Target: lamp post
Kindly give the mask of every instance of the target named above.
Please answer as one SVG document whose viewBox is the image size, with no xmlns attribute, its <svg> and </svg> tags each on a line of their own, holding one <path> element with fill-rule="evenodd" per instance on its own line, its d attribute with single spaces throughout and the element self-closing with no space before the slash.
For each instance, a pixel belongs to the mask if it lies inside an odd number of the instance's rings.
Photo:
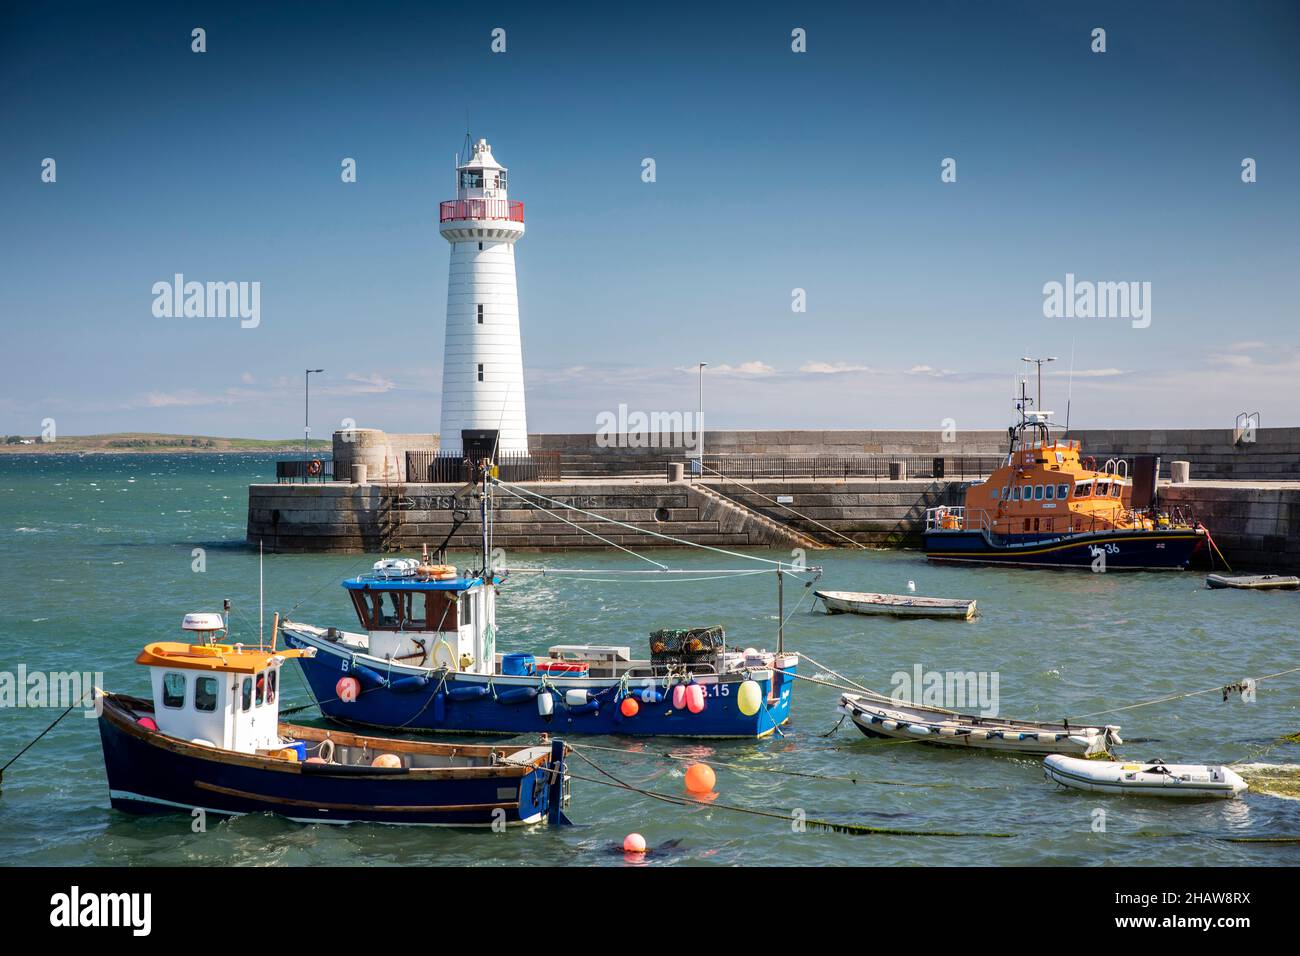
<svg viewBox="0 0 1300 956">
<path fill-rule="evenodd" d="M 708 363 L 700 362 L 698 366 L 699 375 L 697 420 L 696 424 L 697 452 L 697 470 L 700 478 L 704 478 L 704 426 L 703 397 L 703 375 Z"/>
<path fill-rule="evenodd" d="M 304 452 L 310 456 L 310 447 L 309 443 L 310 437 L 309 412 L 310 375 L 314 373 L 323 373 L 325 369 L 307 369 L 305 372 L 305 398 L 304 421 Z"/>
<path fill-rule="evenodd" d="M 1041 394 L 1042 388 L 1042 383 L 1041 381 L 1043 364 L 1050 362 L 1055 361 L 1057 357 L 1048 357 L 1038 358 L 1022 357 L 1022 361 L 1036 364 L 1037 368 L 1037 391 L 1036 408 L 1040 413 L 1043 407 Z"/>
</svg>

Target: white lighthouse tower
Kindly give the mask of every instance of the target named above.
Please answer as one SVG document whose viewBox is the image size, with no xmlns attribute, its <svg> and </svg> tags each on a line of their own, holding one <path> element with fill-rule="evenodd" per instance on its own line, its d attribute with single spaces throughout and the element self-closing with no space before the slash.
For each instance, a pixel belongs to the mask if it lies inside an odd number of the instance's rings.
<svg viewBox="0 0 1300 956">
<path fill-rule="evenodd" d="M 440 203 L 440 232 L 451 244 L 446 321 L 440 435 L 440 451 L 463 454 L 462 430 L 499 430 L 498 451 L 509 453 L 527 453 L 527 431 L 514 247 L 525 231 L 523 203 L 507 199 L 507 170 L 496 161 L 486 140 L 473 143 L 471 158 L 457 166 L 457 198 Z"/>
</svg>

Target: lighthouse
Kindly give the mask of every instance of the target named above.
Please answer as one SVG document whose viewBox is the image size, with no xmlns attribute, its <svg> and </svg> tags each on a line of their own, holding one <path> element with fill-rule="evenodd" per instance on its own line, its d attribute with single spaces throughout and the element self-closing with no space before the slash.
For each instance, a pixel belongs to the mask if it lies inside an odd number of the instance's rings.
<svg viewBox="0 0 1300 956">
<path fill-rule="evenodd" d="M 457 165 L 456 198 L 440 203 L 440 233 L 451 245 L 447 298 L 440 433 L 440 450 L 445 453 L 464 454 L 463 431 L 498 431 L 498 451 L 506 453 L 527 453 L 527 430 L 514 248 L 524 233 L 524 203 L 508 200 L 506 168 L 497 163 L 485 138 L 474 142 L 469 159 Z"/>
</svg>

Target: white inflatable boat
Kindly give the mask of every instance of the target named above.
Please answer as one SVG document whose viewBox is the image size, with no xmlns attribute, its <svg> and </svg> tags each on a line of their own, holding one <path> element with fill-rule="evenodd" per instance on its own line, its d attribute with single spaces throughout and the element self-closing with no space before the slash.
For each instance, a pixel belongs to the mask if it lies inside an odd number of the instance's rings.
<svg viewBox="0 0 1300 956">
<path fill-rule="evenodd" d="M 1225 766 L 1167 764 L 1159 760 L 1144 762 L 1119 762 L 1082 759 L 1054 753 L 1044 759 L 1044 773 L 1047 778 L 1063 786 L 1090 791 L 1147 796 L 1187 798 L 1233 798 L 1247 789 L 1247 785 L 1237 773 Z"/>
</svg>

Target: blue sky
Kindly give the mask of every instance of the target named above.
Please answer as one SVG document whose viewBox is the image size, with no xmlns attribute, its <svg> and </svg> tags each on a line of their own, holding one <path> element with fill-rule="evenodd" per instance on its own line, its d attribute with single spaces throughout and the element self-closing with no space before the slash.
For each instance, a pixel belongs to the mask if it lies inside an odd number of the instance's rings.
<svg viewBox="0 0 1300 956">
<path fill-rule="evenodd" d="M 491 11 L 435 4 L 50 4 L 0 12 L 0 319 L 7 358 L 0 432 L 35 433 L 50 416 L 64 435 L 127 430 L 277 437 L 301 433 L 303 367 L 328 369 L 312 388 L 316 435 L 346 419 L 395 431 L 436 431 L 448 248 L 437 232 L 437 202 L 452 197 L 451 159 L 469 125 L 511 170 L 511 196 L 526 202 L 528 231 L 517 252 L 530 430 L 587 431 L 604 409 L 693 410 L 696 362 L 707 361 L 708 427 L 941 427 L 1001 427 L 1009 417 L 1013 375 L 1022 354 L 1057 354 L 1046 404 L 1062 412 L 1070 354 L 1074 354 L 1072 425 L 1230 426 L 1237 411 L 1261 409 L 1264 425 L 1300 425 L 1300 339 L 1295 274 L 1300 255 L 1300 183 L 1291 167 L 1300 151 L 1300 5 L 1294 4 L 1035 2 L 721 6 L 495 5 Z M 261 323 L 154 317 L 151 286 L 180 272 L 192 280 L 261 282 Z M 1087 280 L 1151 282 L 1151 321 L 1044 318 L 1042 285 L 1070 273 Z M 208 52 L 190 52 L 190 30 L 206 28 Z M 806 28 L 808 53 L 790 52 L 792 28 Z M 358 182 L 340 182 L 342 158 L 357 159 Z M 1242 158 L 1257 160 L 1258 182 L 1241 183 Z M 43 158 L 57 160 L 57 183 L 40 182 Z M 957 160 L 957 182 L 939 181 L 943 158 Z M 506 53 L 490 52 L 492 28 L 506 29 Z M 1107 52 L 1090 51 L 1092 28 L 1106 29 Z M 807 312 L 791 312 L 792 289 L 806 289 Z M 641 181 L 643 158 L 656 160 L 657 182 Z"/>
</svg>

